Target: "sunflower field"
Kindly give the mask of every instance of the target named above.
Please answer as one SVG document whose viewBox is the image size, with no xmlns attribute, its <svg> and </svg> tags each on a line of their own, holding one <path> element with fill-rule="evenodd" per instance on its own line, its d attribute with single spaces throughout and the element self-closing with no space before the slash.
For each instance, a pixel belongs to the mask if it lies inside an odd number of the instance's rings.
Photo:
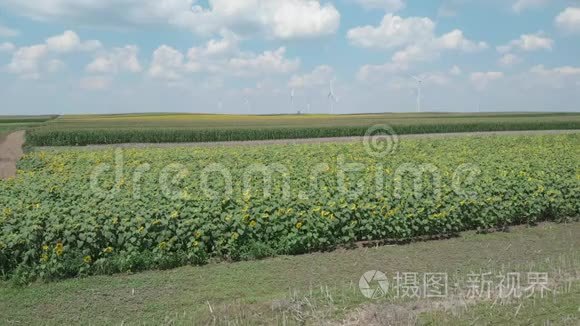
<svg viewBox="0 0 580 326">
<path fill-rule="evenodd" d="M 371 156 L 361 143 L 339 144 L 276 145 L 246 147 L 101 149 L 58 149 L 32 151 L 21 160 L 17 177 L 0 183 L 0 276 L 23 283 L 38 279 L 47 280 L 86 275 L 169 268 L 191 264 L 203 264 L 211 260 L 239 260 L 329 250 L 363 241 L 407 241 L 420 238 L 451 236 L 466 230 L 487 230 L 518 224 L 577 219 L 580 215 L 580 134 L 564 135 L 484 137 L 402 140 L 395 152 L 383 157 Z"/>
</svg>

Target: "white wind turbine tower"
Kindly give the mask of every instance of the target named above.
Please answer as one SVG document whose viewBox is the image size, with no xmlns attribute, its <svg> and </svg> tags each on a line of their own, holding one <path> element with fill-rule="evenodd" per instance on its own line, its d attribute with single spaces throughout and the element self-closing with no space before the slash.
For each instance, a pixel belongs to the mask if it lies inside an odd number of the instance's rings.
<svg viewBox="0 0 580 326">
<path fill-rule="evenodd" d="M 423 81 L 420 77 L 411 75 L 408 75 L 412 78 L 417 82 L 417 99 L 416 97 L 417 105 L 417 112 L 422 112 L 421 104 L 422 96 L 422 85 Z"/>
<path fill-rule="evenodd" d="M 334 112 L 334 104 L 339 102 L 337 101 L 339 101 L 334 91 L 333 85 L 334 79 L 332 80 L 330 80 L 328 98 L 330 106 L 330 114 L 333 114 Z"/>
<path fill-rule="evenodd" d="M 290 96 L 290 100 L 292 111 L 294 111 L 295 105 L 294 106 L 295 102 L 294 100 L 295 98 L 295 90 L 293 87 L 291 90 Z"/>
</svg>

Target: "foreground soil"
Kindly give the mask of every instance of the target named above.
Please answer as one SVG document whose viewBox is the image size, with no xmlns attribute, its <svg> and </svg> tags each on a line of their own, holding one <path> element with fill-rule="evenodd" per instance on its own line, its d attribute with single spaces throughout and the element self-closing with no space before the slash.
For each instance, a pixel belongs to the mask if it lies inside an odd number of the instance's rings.
<svg viewBox="0 0 580 326">
<path fill-rule="evenodd" d="M 0 179 L 5 179 L 13 177 L 16 175 L 16 164 L 18 160 L 22 157 L 23 153 L 22 147 L 25 141 L 25 131 L 17 131 L 6 136 L 0 139 Z"/>
</svg>

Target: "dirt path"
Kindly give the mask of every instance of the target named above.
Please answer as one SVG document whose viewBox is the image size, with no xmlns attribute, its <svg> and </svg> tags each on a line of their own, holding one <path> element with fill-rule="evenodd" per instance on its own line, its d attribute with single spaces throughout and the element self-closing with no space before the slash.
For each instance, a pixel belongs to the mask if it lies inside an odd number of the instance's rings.
<svg viewBox="0 0 580 326">
<path fill-rule="evenodd" d="M 6 179 L 12 177 L 16 175 L 16 162 L 22 157 L 23 153 L 22 147 L 24 143 L 25 139 L 25 131 L 17 131 L 6 136 L 2 139 L 0 139 L 0 179 Z"/>
<path fill-rule="evenodd" d="M 272 140 L 236 141 L 212 142 L 180 143 L 131 143 L 103 145 L 91 145 L 80 147 L 55 147 L 51 146 L 43 147 L 36 147 L 40 150 L 49 149 L 58 149 L 77 148 L 91 150 L 96 149 L 119 148 L 154 148 L 189 147 L 240 146 L 273 145 L 298 144 L 338 143 L 346 143 L 359 142 L 363 141 L 363 137 L 331 137 L 329 138 L 286 139 Z M 435 138 L 452 137 L 479 136 L 523 135 L 562 134 L 567 134 L 580 133 L 580 130 L 535 130 L 531 131 L 508 131 L 486 132 L 448 133 L 421 134 L 403 135 L 399 136 L 400 139 Z"/>
</svg>

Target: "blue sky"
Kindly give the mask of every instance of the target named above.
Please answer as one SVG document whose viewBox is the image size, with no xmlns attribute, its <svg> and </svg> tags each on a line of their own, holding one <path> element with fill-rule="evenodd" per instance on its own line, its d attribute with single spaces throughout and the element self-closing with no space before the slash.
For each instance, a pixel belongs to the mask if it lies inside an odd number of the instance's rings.
<svg viewBox="0 0 580 326">
<path fill-rule="evenodd" d="M 408 0 L 201 0 L 0 0 L 0 114 L 159 112 L 264 113 L 293 113 L 299 110 L 310 113 L 409 112 L 417 110 L 417 83 L 409 75 L 418 76 L 422 81 L 421 109 L 425 111 L 579 111 L 580 98 L 580 1 L 536 0 L 454 0 L 430 1 Z M 331 103 L 328 97 L 331 79 L 338 103 Z"/>
</svg>

